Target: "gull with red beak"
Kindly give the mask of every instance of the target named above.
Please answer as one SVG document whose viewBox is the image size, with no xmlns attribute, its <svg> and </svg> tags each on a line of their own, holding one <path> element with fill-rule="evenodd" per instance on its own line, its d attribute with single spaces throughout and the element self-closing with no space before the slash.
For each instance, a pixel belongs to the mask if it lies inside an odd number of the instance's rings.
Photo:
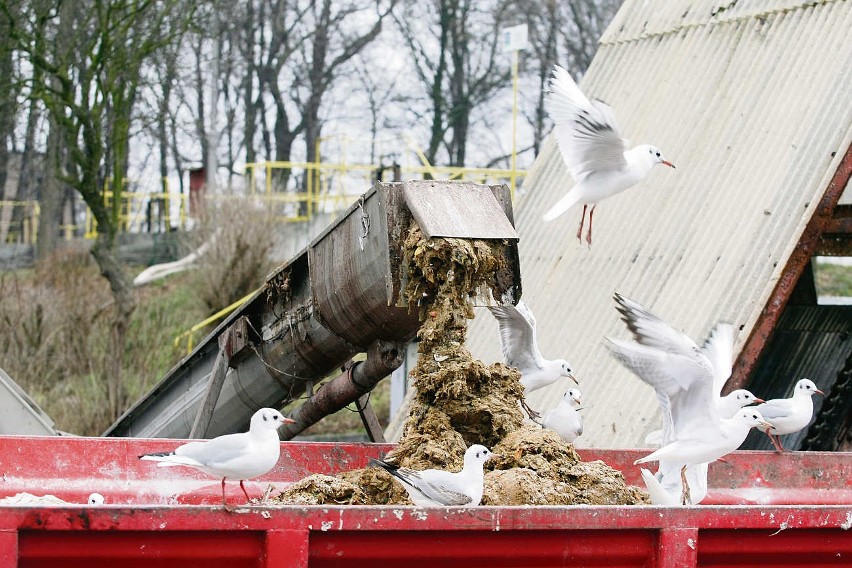
<svg viewBox="0 0 852 568">
<path fill-rule="evenodd" d="M 792 396 L 784 399 L 773 399 L 759 405 L 755 408 L 771 423 L 772 427 L 764 429 L 767 435 L 773 443 L 778 452 L 784 452 L 779 436 L 796 432 L 806 427 L 811 421 L 813 414 L 813 407 L 812 394 L 825 395 L 811 380 L 804 378 L 797 382 Z"/>
<path fill-rule="evenodd" d="M 474 507 L 479 505 L 484 491 L 484 478 L 483 465 L 488 460 L 500 456 L 492 452 L 482 445 L 474 444 L 465 451 L 463 469 L 458 472 L 430 469 L 417 471 L 381 460 L 371 459 L 370 464 L 385 470 L 400 482 L 414 505 L 421 507 L 432 507 L 451 506 Z"/>
<path fill-rule="evenodd" d="M 545 98 L 545 106 L 555 125 L 554 132 L 561 155 L 575 182 L 575 186 L 543 215 L 543 221 L 551 221 L 578 204 L 583 204 L 583 214 L 576 237 L 581 240 L 587 207 L 591 205 L 586 241 L 590 246 L 592 239 L 592 219 L 597 202 L 627 189 L 646 178 L 655 164 L 661 164 L 674 168 L 673 164 L 665 159 L 659 148 L 649 144 L 643 144 L 627 150 L 627 142 L 621 135 L 612 108 L 599 100 L 589 100 L 583 93 L 567 71 L 556 65 L 550 81 L 550 89 Z"/>
<path fill-rule="evenodd" d="M 583 433 L 583 422 L 582 417 L 579 412 L 581 409 L 581 394 L 578 389 L 572 388 L 565 392 L 556 407 L 544 413 L 542 420 L 542 426 L 554 431 L 565 441 L 571 443 Z"/>
<path fill-rule="evenodd" d="M 569 378 L 578 384 L 570 364 L 564 359 L 547 360 L 541 355 L 537 342 L 536 319 L 528 306 L 521 299 L 515 306 L 509 305 L 492 306 L 488 308 L 498 323 L 502 351 L 507 365 L 517 368 L 520 372 L 525 396 L 534 391 L 554 383 L 562 377 Z M 528 406 L 524 399 L 520 403 L 532 419 L 538 418 L 540 414 Z"/>
<path fill-rule="evenodd" d="M 222 478 L 222 498 L 224 507 L 229 510 L 225 497 L 225 483 L 226 479 L 239 480 L 239 484 L 248 502 L 249 497 L 242 481 L 266 474 L 277 464 L 280 453 L 280 441 L 277 430 L 282 424 L 295 423 L 292 419 L 284 417 L 279 411 L 271 408 L 261 408 L 251 417 L 249 432 L 223 435 L 212 439 L 186 443 L 169 452 L 146 454 L 138 457 L 142 460 L 157 461 L 159 467 L 183 465 L 192 467 L 210 475 Z"/>
</svg>

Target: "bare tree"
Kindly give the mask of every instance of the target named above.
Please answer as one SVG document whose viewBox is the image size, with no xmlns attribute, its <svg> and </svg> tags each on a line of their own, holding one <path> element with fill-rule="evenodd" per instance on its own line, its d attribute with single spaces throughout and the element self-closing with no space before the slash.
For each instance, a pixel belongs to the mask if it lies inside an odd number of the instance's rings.
<svg viewBox="0 0 852 568">
<path fill-rule="evenodd" d="M 524 17 L 529 27 L 530 56 L 524 58 L 526 74 L 535 78 L 537 88 L 534 108 L 531 114 L 525 114 L 533 129 L 533 153 L 538 154 L 544 137 L 549 129 L 544 106 L 544 96 L 554 63 L 565 67 L 577 80 L 583 75 L 590 64 L 597 50 L 598 40 L 622 3 L 622 0 L 534 0 L 516 3 L 515 10 Z"/>
<path fill-rule="evenodd" d="M 509 67 L 497 56 L 500 29 L 504 24 L 507 13 L 500 2 L 475 2 L 471 0 L 432 0 L 428 2 L 406 2 L 396 19 L 405 42 L 412 56 L 415 72 L 428 99 L 431 126 L 429 142 L 425 154 L 430 163 L 435 163 L 442 148 L 450 165 L 461 166 L 465 164 L 471 116 L 476 107 L 487 102 L 506 86 L 510 75 Z"/>
<path fill-rule="evenodd" d="M 323 99 L 343 67 L 369 44 L 377 38 L 382 29 L 383 22 L 395 5 L 397 0 L 353 3 L 343 6 L 330 0 L 322 0 L 321 5 L 313 10 L 311 21 L 313 30 L 302 51 L 300 74 L 307 75 L 306 97 L 296 96 L 300 103 L 301 121 L 304 125 L 306 159 L 309 163 L 316 159 L 316 143 L 320 137 L 322 126 L 320 111 Z M 370 17 L 368 25 L 364 26 L 365 12 L 372 9 L 376 13 Z"/>
<path fill-rule="evenodd" d="M 123 355 L 130 317 L 136 304 L 130 279 L 116 255 L 116 237 L 118 233 L 133 107 L 143 65 L 159 49 L 181 34 L 191 21 L 193 5 L 177 0 L 88 0 L 84 6 L 58 0 L 42 0 L 23 7 L 20 17 L 11 10 L 8 0 L 0 0 L 0 8 L 16 46 L 45 80 L 33 85 L 33 95 L 42 101 L 62 138 L 69 157 L 60 177 L 81 195 L 97 222 L 97 237 L 90 251 L 111 288 L 113 303 L 113 363 L 105 378 L 111 415 L 116 418 L 125 401 L 121 379 Z M 105 179 L 110 179 L 111 203 L 104 202 Z"/>
</svg>

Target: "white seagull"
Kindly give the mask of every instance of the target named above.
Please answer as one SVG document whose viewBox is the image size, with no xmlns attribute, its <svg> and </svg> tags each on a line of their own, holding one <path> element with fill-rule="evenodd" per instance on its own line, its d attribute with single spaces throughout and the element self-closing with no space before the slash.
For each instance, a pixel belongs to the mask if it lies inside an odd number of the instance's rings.
<svg viewBox="0 0 852 568">
<path fill-rule="evenodd" d="M 747 389 L 737 389 L 725 396 L 721 395 L 722 390 L 730 376 L 732 371 L 734 339 L 733 325 L 727 322 L 719 322 L 711 331 L 701 348 L 704 354 L 710 362 L 713 370 L 713 391 L 715 395 L 714 401 L 718 412 L 721 418 L 731 418 L 743 407 L 764 402 L 763 399 L 757 397 Z M 645 443 L 661 445 L 663 434 L 662 430 L 658 430 L 649 433 L 645 439 Z M 678 478 L 677 483 L 681 483 Z"/>
<path fill-rule="evenodd" d="M 591 246 L 592 234 L 592 218 L 597 202 L 627 189 L 646 178 L 655 164 L 662 164 L 675 168 L 673 164 L 665 159 L 658 148 L 649 144 L 643 144 L 627 150 L 627 142 L 620 133 L 612 108 L 599 100 L 589 100 L 582 92 L 566 70 L 556 65 L 550 81 L 550 89 L 545 99 L 545 106 L 555 125 L 554 130 L 560 152 L 575 182 L 570 191 L 545 213 L 543 221 L 551 221 L 578 204 L 583 203 L 583 214 L 577 235 L 581 239 L 587 206 L 592 205 L 589 215 L 589 225 L 586 241 Z"/>
<path fill-rule="evenodd" d="M 772 428 L 764 430 L 778 451 L 783 453 L 784 449 L 779 436 L 785 434 L 796 432 L 806 427 L 811 421 L 813 414 L 813 407 L 812 394 L 819 394 L 824 395 L 823 391 L 819 390 L 811 380 L 803 378 L 796 383 L 793 394 L 790 398 L 778 399 L 772 399 L 756 407 L 771 424 Z"/>
<path fill-rule="evenodd" d="M 534 391 L 549 385 L 563 377 L 569 378 L 578 384 L 570 365 L 565 359 L 546 360 L 542 357 L 537 343 L 536 320 L 528 306 L 521 299 L 516 306 L 508 305 L 492 306 L 488 308 L 498 323 L 502 351 L 507 365 L 518 368 L 521 373 L 521 382 L 524 388 L 525 396 Z M 531 409 L 522 400 L 522 404 L 532 418 L 540 415 Z"/>
<path fill-rule="evenodd" d="M 251 418 L 249 432 L 224 435 L 208 440 L 190 442 L 177 447 L 174 451 L 141 455 L 139 459 L 159 462 L 157 466 L 162 467 L 183 465 L 193 467 L 210 475 L 222 478 L 222 493 L 223 505 L 228 509 L 225 497 L 225 483 L 226 479 L 237 480 L 248 501 L 249 497 L 242 481 L 263 475 L 271 470 L 277 463 L 280 453 L 280 441 L 277 430 L 281 425 L 296 422 L 285 417 L 277 410 L 270 408 L 261 408 Z"/>
<path fill-rule="evenodd" d="M 631 342 L 607 338 L 607 345 L 614 357 L 645 382 L 654 388 L 663 411 L 663 446 L 649 455 L 636 460 L 636 464 L 652 461 L 670 461 L 680 465 L 684 504 L 692 503 L 686 472 L 687 467 L 711 462 L 737 449 L 753 426 L 770 426 L 756 410 L 743 409 L 732 418 L 724 419 L 719 416 L 715 403 L 713 365 L 708 357 L 688 336 L 675 330 L 662 320 L 637 303 L 615 293 L 618 310 L 637 342 Z"/>
<path fill-rule="evenodd" d="M 572 388 L 564 393 L 556 407 L 545 412 L 542 419 L 542 426 L 554 431 L 565 441 L 571 443 L 583 433 L 583 421 L 579 412 L 581 404 L 581 394 L 579 390 Z"/>
<path fill-rule="evenodd" d="M 465 453 L 463 470 L 454 473 L 435 469 L 429 469 L 418 471 L 388 463 L 382 460 L 371 459 L 370 464 L 383 468 L 400 482 L 407 492 L 413 504 L 422 507 L 458 506 L 469 507 L 478 506 L 482 498 L 484 483 L 483 465 L 488 459 L 499 456 L 489 451 L 486 447 L 477 444 L 469 447 Z"/>
</svg>

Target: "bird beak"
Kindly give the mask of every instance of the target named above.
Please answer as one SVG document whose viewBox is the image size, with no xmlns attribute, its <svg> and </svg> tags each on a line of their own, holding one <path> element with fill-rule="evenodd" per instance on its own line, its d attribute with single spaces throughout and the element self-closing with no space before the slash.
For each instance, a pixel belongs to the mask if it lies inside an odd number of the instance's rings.
<svg viewBox="0 0 852 568">
<path fill-rule="evenodd" d="M 760 427 L 764 429 L 764 431 L 774 428 L 774 425 L 764 420 L 759 422 Z"/>
<path fill-rule="evenodd" d="M 675 165 L 669 161 L 663 160 L 661 163 L 670 167 L 674 169 L 676 169 Z"/>
<path fill-rule="evenodd" d="M 573 374 L 574 373 L 568 373 L 567 377 L 574 381 L 575 383 L 575 384 L 579 385 L 579 383 L 577 379 Z"/>
<path fill-rule="evenodd" d="M 824 396 L 825 393 L 822 391 L 818 389 L 817 390 L 816 388 L 815 393 L 817 393 Z"/>
<path fill-rule="evenodd" d="M 490 460 L 492 459 L 499 458 L 503 458 L 504 456 L 500 454 L 494 453 L 492 452 L 488 459 Z"/>
<path fill-rule="evenodd" d="M 572 397 L 572 398 L 579 406 L 581 403 L 580 399 L 576 397 Z"/>
<path fill-rule="evenodd" d="M 287 417 L 283 417 L 282 424 L 296 424 L 296 421 Z"/>
<path fill-rule="evenodd" d="M 752 405 L 757 404 L 761 404 L 765 402 L 765 400 L 760 398 L 757 398 L 757 396 L 752 404 Z"/>
</svg>

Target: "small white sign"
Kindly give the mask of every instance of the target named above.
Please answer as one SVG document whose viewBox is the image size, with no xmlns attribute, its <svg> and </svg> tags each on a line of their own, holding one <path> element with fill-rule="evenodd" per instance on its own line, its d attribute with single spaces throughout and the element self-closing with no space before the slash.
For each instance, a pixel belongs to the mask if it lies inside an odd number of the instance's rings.
<svg viewBox="0 0 852 568">
<path fill-rule="evenodd" d="M 513 51 L 526 49 L 528 46 L 528 27 L 526 23 L 502 29 L 502 48 L 503 52 Z"/>
</svg>

